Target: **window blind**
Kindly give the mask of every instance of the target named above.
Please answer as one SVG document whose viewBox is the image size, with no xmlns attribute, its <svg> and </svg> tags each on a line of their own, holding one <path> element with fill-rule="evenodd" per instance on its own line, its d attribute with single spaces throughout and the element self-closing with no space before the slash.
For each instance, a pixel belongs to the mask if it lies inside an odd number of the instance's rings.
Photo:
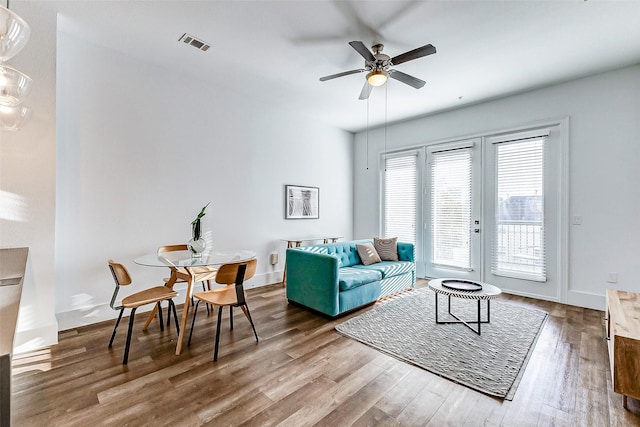
<svg viewBox="0 0 640 427">
<path fill-rule="evenodd" d="M 416 244 L 417 180 L 417 154 L 413 152 L 409 154 L 385 158 L 384 191 L 383 233 L 385 237 L 398 237 L 398 241 Z"/>
<path fill-rule="evenodd" d="M 470 270 L 471 266 L 470 235 L 471 229 L 472 165 L 471 148 L 463 148 L 432 153 L 430 165 L 431 171 L 431 186 L 432 262 L 436 265 Z"/>
<path fill-rule="evenodd" d="M 534 137 L 533 138 L 495 143 L 496 169 L 495 189 L 496 193 L 495 203 L 496 221 L 491 267 L 493 274 L 536 281 L 546 281 L 546 248 L 544 212 L 544 181 L 545 137 Z"/>
</svg>

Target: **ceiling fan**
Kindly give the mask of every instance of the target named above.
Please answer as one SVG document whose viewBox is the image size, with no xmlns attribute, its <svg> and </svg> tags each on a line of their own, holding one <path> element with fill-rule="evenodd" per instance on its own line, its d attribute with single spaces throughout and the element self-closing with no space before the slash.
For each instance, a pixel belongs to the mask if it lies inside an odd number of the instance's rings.
<svg viewBox="0 0 640 427">
<path fill-rule="evenodd" d="M 424 86 L 426 82 L 422 80 L 407 74 L 391 68 L 393 66 L 412 60 L 436 53 L 436 49 L 431 43 L 396 56 L 392 58 L 382 52 L 384 44 L 376 44 L 372 46 L 373 53 L 366 47 L 362 41 L 352 41 L 348 43 L 365 59 L 364 68 L 348 71 L 326 76 L 320 78 L 320 81 L 325 81 L 340 77 L 363 72 L 368 72 L 365 83 L 360 94 L 359 99 L 363 100 L 368 98 L 373 87 L 384 85 L 389 77 L 418 89 Z"/>
</svg>

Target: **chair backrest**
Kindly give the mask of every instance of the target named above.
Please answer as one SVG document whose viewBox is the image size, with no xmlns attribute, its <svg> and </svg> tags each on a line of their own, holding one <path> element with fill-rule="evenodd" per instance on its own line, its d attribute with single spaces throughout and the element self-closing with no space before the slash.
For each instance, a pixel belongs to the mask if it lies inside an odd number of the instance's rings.
<svg viewBox="0 0 640 427">
<path fill-rule="evenodd" d="M 246 265 L 246 269 L 242 282 L 251 278 L 255 275 L 257 264 L 256 258 L 251 260 L 242 262 L 225 264 L 219 267 L 218 271 L 215 278 L 216 283 L 228 285 L 235 284 L 238 273 L 238 270 L 241 265 Z"/>
<path fill-rule="evenodd" d="M 124 265 L 117 263 L 110 259 L 108 262 L 110 268 L 117 286 L 126 286 L 131 284 L 132 280 L 128 271 Z"/>
<path fill-rule="evenodd" d="M 108 262 L 109 267 L 116 285 L 115 289 L 110 302 L 110 307 L 115 310 L 119 310 L 122 306 L 114 307 L 114 306 L 120 286 L 126 286 L 131 284 L 132 282 L 130 275 L 128 271 L 124 265 L 117 263 L 110 259 Z"/>
<path fill-rule="evenodd" d="M 158 248 L 157 252 L 158 254 L 166 252 L 181 251 L 185 251 L 189 250 L 187 244 L 180 244 L 176 245 L 172 245 L 162 246 Z"/>
<path fill-rule="evenodd" d="M 235 284 L 236 300 L 238 305 L 246 305 L 245 299 L 243 283 L 254 276 L 256 271 L 257 263 L 256 259 L 251 260 L 242 262 L 225 264 L 219 268 L 215 279 L 216 283 L 221 284 L 230 285 Z"/>
</svg>

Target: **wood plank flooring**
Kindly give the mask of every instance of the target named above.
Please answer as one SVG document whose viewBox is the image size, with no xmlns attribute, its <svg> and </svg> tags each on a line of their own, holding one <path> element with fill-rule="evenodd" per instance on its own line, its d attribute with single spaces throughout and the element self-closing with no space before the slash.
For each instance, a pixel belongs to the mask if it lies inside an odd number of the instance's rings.
<svg viewBox="0 0 640 427">
<path fill-rule="evenodd" d="M 630 411 L 623 410 L 621 396 L 613 393 L 602 324 L 603 312 L 504 294 L 502 301 L 546 310 L 550 314 L 513 401 L 492 398 L 400 361 L 338 334 L 333 327 L 347 318 L 331 321 L 289 303 L 280 284 L 249 290 L 248 300 L 261 342 L 255 342 L 250 326 L 238 308 L 234 313 L 234 331 L 228 329 L 228 310 L 224 313 L 218 362 L 212 360 L 215 316 L 207 316 L 201 306 L 192 343 L 179 357 L 174 355 L 176 334 L 173 325 L 161 332 L 154 321 L 147 332 L 140 331 L 146 316 L 137 315 L 128 367 L 121 365 L 128 318 L 123 320 L 112 350 L 107 348 L 113 321 L 61 332 L 58 346 L 14 356 L 13 371 L 12 421 L 14 426 L 180 426 L 225 425 L 337 426 L 640 426 L 640 402 L 629 398 Z"/>
</svg>

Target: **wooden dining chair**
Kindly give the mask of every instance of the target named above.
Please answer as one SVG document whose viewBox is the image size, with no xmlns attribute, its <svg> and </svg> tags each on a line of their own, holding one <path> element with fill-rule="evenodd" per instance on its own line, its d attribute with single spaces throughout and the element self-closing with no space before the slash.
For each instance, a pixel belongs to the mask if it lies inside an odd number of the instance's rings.
<svg viewBox="0 0 640 427">
<path fill-rule="evenodd" d="M 229 306 L 230 324 L 230 329 L 233 330 L 233 307 L 240 307 L 250 323 L 257 342 L 258 342 L 258 336 L 246 300 L 246 293 L 243 286 L 244 281 L 250 279 L 255 275 L 258 260 L 254 259 L 249 261 L 235 263 L 225 264 L 219 268 L 215 278 L 215 283 L 226 285 L 225 287 L 195 294 L 194 296 L 197 300 L 194 312 L 188 343 L 190 345 L 196 318 L 198 308 L 200 301 L 213 305 L 218 307 L 218 312 L 214 352 L 214 361 L 217 361 L 223 307 Z"/>
<path fill-rule="evenodd" d="M 211 280 L 215 278 L 217 270 L 217 267 L 201 266 L 199 267 L 194 267 L 191 269 L 195 275 L 194 282 L 201 282 L 202 284 L 203 291 L 211 290 Z M 158 255 L 169 252 L 178 251 L 189 251 L 188 244 L 179 244 L 177 245 L 168 245 L 159 247 L 157 251 Z M 178 276 L 176 283 L 184 282 L 188 281 L 184 278 L 188 275 L 184 268 L 178 268 Z M 170 278 L 162 278 L 166 282 L 170 281 Z M 207 305 L 207 311 L 209 315 L 209 305 Z M 169 319 L 167 319 L 168 324 Z"/>
<path fill-rule="evenodd" d="M 161 302 L 167 300 L 169 305 L 167 313 L 168 319 L 170 316 L 170 308 L 173 312 L 177 331 L 179 335 L 179 328 L 175 305 L 171 299 L 177 297 L 178 293 L 165 286 L 158 286 L 143 290 L 123 298 L 120 306 L 114 306 L 120 287 L 130 285 L 132 281 L 129 273 L 125 266 L 110 259 L 108 263 L 115 282 L 115 289 L 110 303 L 110 307 L 115 310 L 119 310 L 119 315 L 114 328 L 109 344 L 109 348 L 111 348 L 121 319 L 124 311 L 127 307 L 131 310 L 123 362 L 125 366 L 128 362 L 128 357 L 132 332 L 133 328 L 135 313 L 138 307 L 150 304 L 157 304 L 157 310 L 161 331 L 164 331 Z"/>
</svg>

